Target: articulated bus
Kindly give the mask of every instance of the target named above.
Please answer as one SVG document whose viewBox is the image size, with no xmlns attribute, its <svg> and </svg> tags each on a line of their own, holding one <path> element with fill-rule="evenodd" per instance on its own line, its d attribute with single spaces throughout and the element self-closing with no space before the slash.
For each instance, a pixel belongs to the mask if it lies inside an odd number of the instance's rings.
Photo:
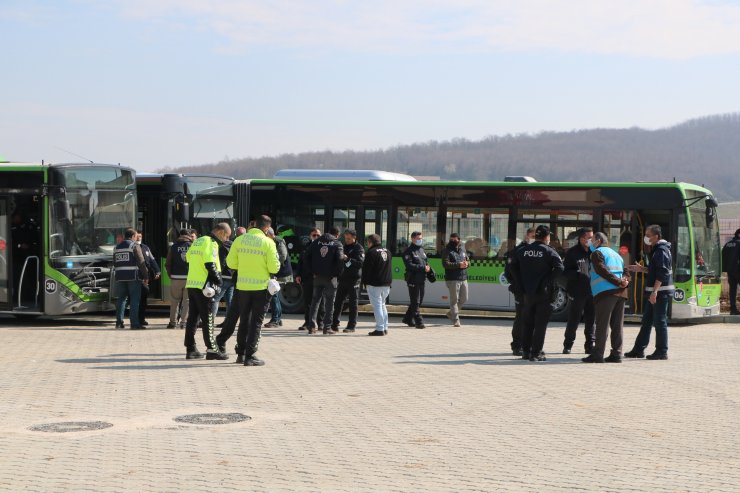
<svg viewBox="0 0 740 493">
<path fill-rule="evenodd" d="M 1 162 L 0 167 L 0 313 L 10 313 L 19 316 L 57 315 L 112 310 L 111 291 L 113 251 L 116 244 L 122 240 L 124 230 L 135 225 L 136 204 L 135 173 L 132 169 L 115 165 L 89 164 L 34 164 Z"/>
<path fill-rule="evenodd" d="M 505 254 L 524 238 L 527 228 L 541 224 L 547 224 L 552 231 L 551 244 L 561 255 L 577 242 L 577 229 L 588 226 L 607 234 L 612 248 L 620 254 L 626 263 L 645 262 L 649 259 L 642 240 L 646 226 L 656 223 L 662 227 L 666 239 L 672 243 L 676 290 L 671 315 L 674 320 L 719 314 L 720 280 L 720 249 L 718 223 L 715 219 L 716 201 L 707 188 L 685 183 L 606 183 L 506 181 L 500 182 L 417 181 L 395 177 L 390 180 L 370 175 L 364 179 L 330 179 L 325 175 L 312 179 L 310 170 L 293 178 L 258 179 L 242 184 L 237 207 L 252 218 L 259 214 L 270 214 L 278 230 L 288 232 L 287 242 L 295 261 L 308 241 L 309 229 L 319 227 L 323 232 L 330 225 L 357 230 L 360 242 L 369 234 L 378 233 L 394 257 L 394 281 L 390 295 L 390 304 L 406 304 L 410 299 L 403 279 L 404 269 L 401 254 L 408 244 L 411 232 L 418 230 L 424 234 L 425 249 L 440 280 L 444 281 L 444 271 L 439 255 L 452 231 L 460 234 L 471 260 L 469 271 L 470 297 L 465 308 L 487 310 L 514 310 L 514 301 L 504 276 Z M 448 307 L 448 293 L 444 282 L 427 285 L 424 306 Z M 627 313 L 642 313 L 644 274 L 637 274 L 632 285 Z M 561 278 L 554 306 L 553 319 L 562 320 L 567 317 L 568 298 Z M 281 292 L 287 310 L 301 310 L 299 285 L 291 285 Z"/>
<path fill-rule="evenodd" d="M 139 208 L 137 226 L 143 233 L 143 243 L 148 245 L 159 262 L 162 273 L 160 280 L 151 284 L 150 301 L 170 300 L 170 281 L 164 267 L 168 249 L 177 238 L 180 229 L 197 229 L 198 236 L 208 234 L 218 222 L 227 222 L 234 227 L 234 180 L 230 177 L 202 174 L 141 174 L 136 176 Z"/>
</svg>

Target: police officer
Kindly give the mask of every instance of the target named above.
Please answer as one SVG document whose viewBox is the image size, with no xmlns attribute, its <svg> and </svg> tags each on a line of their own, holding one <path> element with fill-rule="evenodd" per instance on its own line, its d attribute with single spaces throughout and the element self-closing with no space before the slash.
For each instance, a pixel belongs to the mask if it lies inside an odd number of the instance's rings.
<svg viewBox="0 0 740 493">
<path fill-rule="evenodd" d="M 416 231 L 411 233 L 411 243 L 403 253 L 403 260 L 406 268 L 405 277 L 408 289 L 410 302 L 407 310 L 402 320 L 406 325 L 420 329 L 424 329 L 425 327 L 420 311 L 421 306 L 423 302 L 426 277 L 426 273 L 430 271 L 427 256 L 423 247 L 423 236 L 421 232 Z"/>
<path fill-rule="evenodd" d="M 552 309 L 551 302 L 551 296 L 554 289 L 554 280 L 564 269 L 562 261 L 557 252 L 549 246 L 550 230 L 547 225 L 539 225 L 535 231 L 535 241 L 516 251 L 511 263 L 511 268 L 519 283 L 523 288 L 524 296 L 523 317 L 522 358 L 531 361 L 547 361 L 543 350 L 547 326 Z"/>
<path fill-rule="evenodd" d="M 137 232 L 132 228 L 127 228 L 124 233 L 124 241 L 117 245 L 114 250 L 114 265 L 116 296 L 116 328 L 124 328 L 123 319 L 127 300 L 130 306 L 130 328 L 135 330 L 144 328 L 140 324 L 139 309 L 142 285 L 148 285 L 148 272 L 145 260 L 140 247 L 136 244 Z"/>
<path fill-rule="evenodd" d="M 358 314 L 358 302 L 362 269 L 365 257 L 365 252 L 363 247 L 357 241 L 357 232 L 353 229 L 347 229 L 344 233 L 344 244 L 343 249 L 344 253 L 342 259 L 344 263 L 344 268 L 339 278 L 337 291 L 333 309 L 333 318 L 331 328 L 332 331 L 338 331 L 340 321 L 339 319 L 344 302 L 348 297 L 349 313 L 349 318 L 347 326 L 343 331 L 345 333 L 351 333 L 355 331 Z"/>
<path fill-rule="evenodd" d="M 192 240 L 189 230 L 183 228 L 179 233 L 177 240 L 173 243 L 168 252 L 165 264 L 165 269 L 171 281 L 170 292 L 172 298 L 170 306 L 170 318 L 167 328 L 177 328 L 179 323 L 180 328 L 184 328 L 188 315 L 188 295 L 186 287 L 186 283 L 188 270 L 188 265 L 186 261 L 186 254 L 192 244 Z"/>
<path fill-rule="evenodd" d="M 729 288 L 730 315 L 740 315 L 737 306 L 737 288 L 740 281 L 740 229 L 737 229 L 733 238 L 728 241 L 724 246 L 722 250 L 722 261 L 723 271 L 727 273 L 727 277 Z"/>
<path fill-rule="evenodd" d="M 641 327 L 636 339 L 632 350 L 623 355 L 629 358 L 640 358 L 645 357 L 644 349 L 648 346 L 653 325 L 656 329 L 655 352 L 645 358 L 650 360 L 668 360 L 668 338 L 667 313 L 675 290 L 672 275 L 672 263 L 671 244 L 662 238 L 662 228 L 658 225 L 649 225 L 646 229 L 643 240 L 645 244 L 652 247 L 651 259 L 648 268 L 637 264 L 628 266 L 627 271 L 648 273 L 645 285 L 645 299 Z"/>
<path fill-rule="evenodd" d="M 328 335 L 336 333 L 331 329 L 334 301 L 338 285 L 338 276 L 342 273 L 343 264 L 342 260 L 344 255 L 342 244 L 338 241 L 339 229 L 332 226 L 328 232 L 321 236 L 311 244 L 307 253 L 306 262 L 304 266 L 313 277 L 313 293 L 310 310 L 310 325 L 307 333 L 312 334 L 316 332 L 318 312 L 322 304 L 324 309 L 323 334 Z"/>
<path fill-rule="evenodd" d="M 578 243 L 567 250 L 564 261 L 564 275 L 567 280 L 566 290 L 570 302 L 563 346 L 563 354 L 570 354 L 576 337 L 576 332 L 582 316 L 584 320 L 584 350 L 586 354 L 591 354 L 595 339 L 595 332 L 594 325 L 595 321 L 594 302 L 591 292 L 590 261 L 591 252 L 589 248 L 589 244 L 594 236 L 592 228 L 585 227 L 578 230 Z"/>
<path fill-rule="evenodd" d="M 187 252 L 188 272 L 186 283 L 190 305 L 185 334 L 186 359 L 196 359 L 204 357 L 197 349 L 195 341 L 198 319 L 202 321 L 203 338 L 207 349 L 206 360 L 228 360 L 228 355 L 219 348 L 216 342 L 214 334 L 213 299 L 213 292 L 210 297 L 203 292 L 207 284 L 217 288 L 222 284 L 220 262 L 218 252 L 218 244 L 212 236 L 206 235 L 195 240 Z M 224 241 L 230 237 L 232 228 L 226 223 L 218 223 L 212 231 L 212 235 Z"/>
<path fill-rule="evenodd" d="M 523 318 L 523 299 L 524 293 L 523 288 L 519 283 L 518 279 L 511 270 L 511 264 L 516 253 L 520 249 L 534 241 L 535 228 L 531 227 L 527 229 L 525 239 L 512 249 L 504 254 L 504 258 L 506 263 L 504 275 L 509 283 L 509 291 L 514 295 L 515 303 L 515 315 L 512 330 L 512 340 L 511 344 L 512 354 L 516 356 L 522 356 Z"/>
<path fill-rule="evenodd" d="M 237 362 L 243 362 L 244 366 L 264 366 L 264 361 L 256 358 L 262 325 L 268 300 L 268 284 L 272 275 L 276 274 L 280 267 L 275 242 L 264 234 L 272 224 L 271 217 L 263 215 L 256 220 L 256 225 L 235 240 L 227 257 L 228 267 L 237 271 L 236 302 L 240 312 L 240 321 L 237 337 Z"/>
</svg>

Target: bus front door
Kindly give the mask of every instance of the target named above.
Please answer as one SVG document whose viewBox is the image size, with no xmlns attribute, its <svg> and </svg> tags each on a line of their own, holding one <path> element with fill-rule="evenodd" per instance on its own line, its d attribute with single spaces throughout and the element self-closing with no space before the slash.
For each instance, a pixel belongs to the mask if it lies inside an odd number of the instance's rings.
<svg viewBox="0 0 740 493">
<path fill-rule="evenodd" d="M 8 207 L 9 206 L 7 197 L 0 196 L 0 311 L 5 311 L 10 309 L 11 295 L 9 279 L 10 277 L 10 268 L 12 260 L 10 257 L 11 244 L 10 239 L 10 217 Z"/>
</svg>

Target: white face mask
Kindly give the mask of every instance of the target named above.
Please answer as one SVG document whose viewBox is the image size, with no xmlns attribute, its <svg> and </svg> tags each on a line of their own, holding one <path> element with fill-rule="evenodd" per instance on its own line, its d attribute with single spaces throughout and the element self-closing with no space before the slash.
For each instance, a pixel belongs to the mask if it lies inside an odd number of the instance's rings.
<svg viewBox="0 0 740 493">
<path fill-rule="evenodd" d="M 652 244 L 649 237 L 646 234 L 643 239 L 644 243 L 649 246 Z"/>
<path fill-rule="evenodd" d="M 139 245 L 141 245 L 141 240 L 136 240 L 136 241 L 135 243 Z"/>
<path fill-rule="evenodd" d="M 415 245 L 420 246 L 424 245 L 423 244 L 423 240 L 421 239 L 417 239 L 414 241 Z"/>
<path fill-rule="evenodd" d="M 534 243 L 535 239 L 533 238 L 528 238 L 526 241 L 527 244 L 531 244 Z"/>
</svg>

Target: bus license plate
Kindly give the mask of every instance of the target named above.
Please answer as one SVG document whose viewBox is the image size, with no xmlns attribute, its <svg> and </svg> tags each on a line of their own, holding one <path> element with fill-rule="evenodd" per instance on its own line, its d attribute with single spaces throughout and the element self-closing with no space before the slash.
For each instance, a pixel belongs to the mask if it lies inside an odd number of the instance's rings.
<svg viewBox="0 0 740 493">
<path fill-rule="evenodd" d="M 712 309 L 705 309 L 705 316 L 709 316 L 712 315 Z"/>
</svg>

